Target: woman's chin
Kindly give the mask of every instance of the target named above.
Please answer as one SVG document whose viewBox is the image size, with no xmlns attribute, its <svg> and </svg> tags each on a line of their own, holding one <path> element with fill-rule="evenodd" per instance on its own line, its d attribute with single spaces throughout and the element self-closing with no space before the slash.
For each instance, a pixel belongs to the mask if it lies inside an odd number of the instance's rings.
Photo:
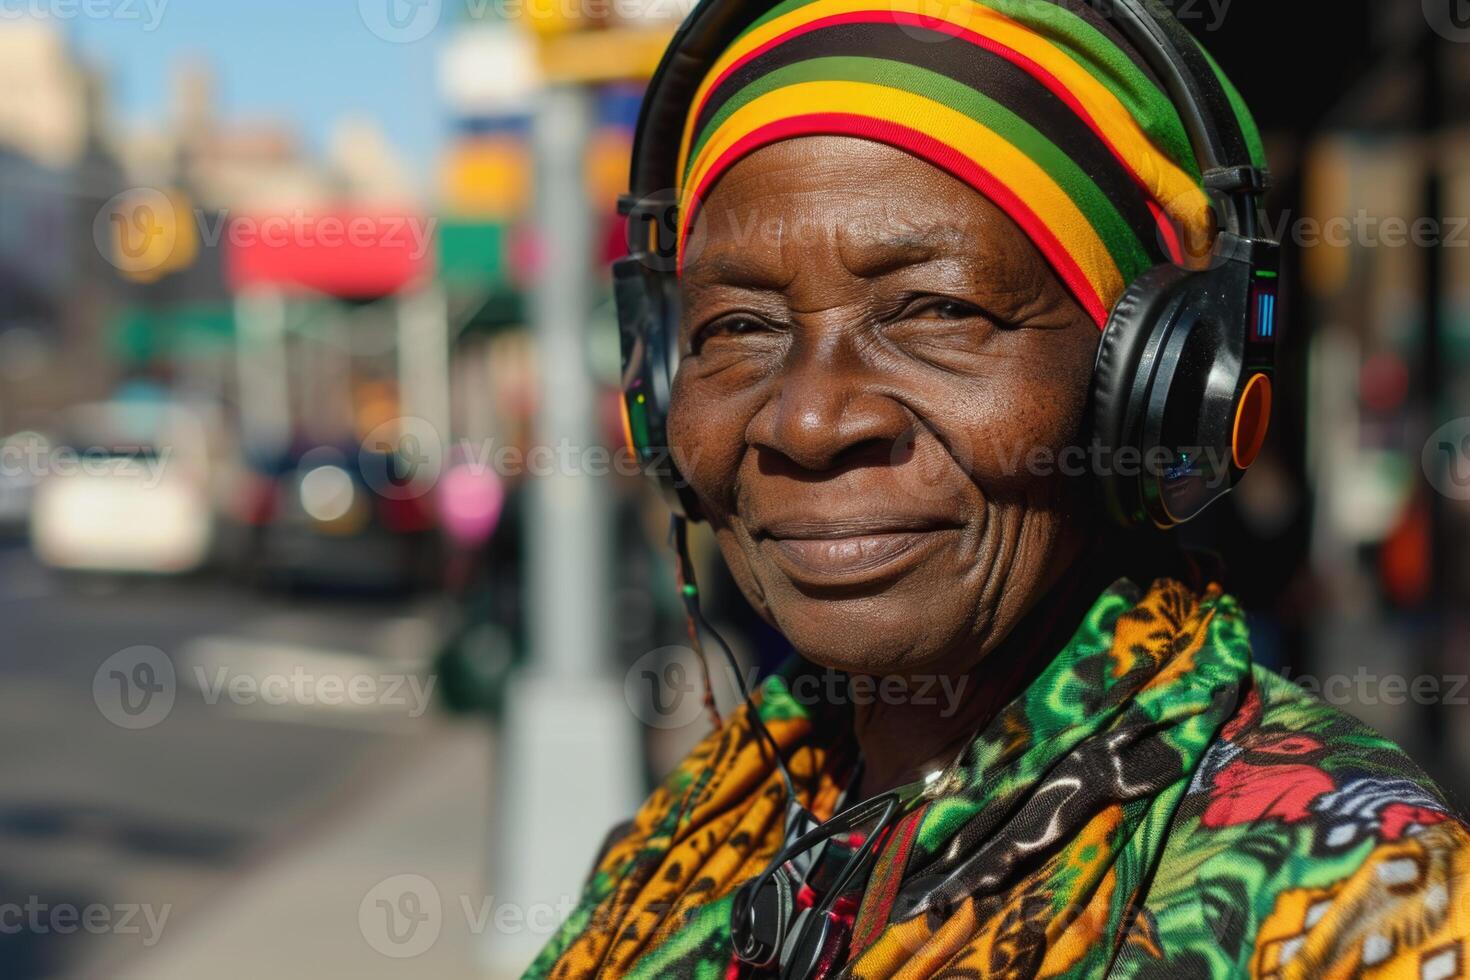
<svg viewBox="0 0 1470 980">
<path fill-rule="evenodd" d="M 956 596 L 914 595 L 900 583 L 875 594 L 844 597 L 808 597 L 796 591 L 780 598 L 770 607 L 778 628 L 802 657 L 820 666 L 850 673 L 878 676 L 909 675 L 937 666 L 955 646 L 958 638 L 972 630 L 973 607 L 956 601 Z"/>
</svg>

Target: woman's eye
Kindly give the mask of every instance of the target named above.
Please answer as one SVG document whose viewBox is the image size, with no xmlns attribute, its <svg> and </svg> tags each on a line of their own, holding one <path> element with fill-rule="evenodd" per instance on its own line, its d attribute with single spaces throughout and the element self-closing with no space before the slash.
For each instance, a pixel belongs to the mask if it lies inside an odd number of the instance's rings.
<svg viewBox="0 0 1470 980">
<path fill-rule="evenodd" d="M 959 320 L 971 318 L 982 314 L 977 308 L 969 304 L 954 299 L 933 299 L 912 303 L 906 313 L 911 317 L 947 320 Z"/>
<path fill-rule="evenodd" d="M 890 318 L 895 323 L 906 321 L 933 321 L 965 323 L 968 330 L 971 324 L 997 330 L 1005 330 L 1014 325 L 1001 319 L 984 307 L 962 299 L 938 295 L 916 296 L 906 302 L 899 302 L 897 315 Z"/>
<path fill-rule="evenodd" d="M 713 321 L 696 331 L 692 344 L 694 353 L 698 353 L 705 343 L 718 338 L 748 335 L 769 330 L 770 326 L 762 320 L 748 316 L 730 316 Z"/>
</svg>

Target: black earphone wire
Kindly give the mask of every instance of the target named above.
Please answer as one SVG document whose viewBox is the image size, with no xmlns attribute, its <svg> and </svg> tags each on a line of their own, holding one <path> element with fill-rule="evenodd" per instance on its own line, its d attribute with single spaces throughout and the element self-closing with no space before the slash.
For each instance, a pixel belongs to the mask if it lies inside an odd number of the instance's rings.
<svg viewBox="0 0 1470 980">
<path fill-rule="evenodd" d="M 784 761 L 779 745 L 766 727 L 754 702 L 740 666 L 730 647 L 721 634 L 709 622 L 702 612 L 697 581 L 688 546 L 688 520 L 677 513 L 671 516 L 671 536 L 676 555 L 680 593 L 689 622 L 691 639 L 705 672 L 706 680 L 712 700 L 711 668 L 702 640 L 702 632 L 706 632 L 715 639 L 734 678 L 739 692 L 746 706 L 752 727 L 769 748 L 787 791 L 789 801 L 799 805 L 800 801 L 793 779 Z"/>
</svg>

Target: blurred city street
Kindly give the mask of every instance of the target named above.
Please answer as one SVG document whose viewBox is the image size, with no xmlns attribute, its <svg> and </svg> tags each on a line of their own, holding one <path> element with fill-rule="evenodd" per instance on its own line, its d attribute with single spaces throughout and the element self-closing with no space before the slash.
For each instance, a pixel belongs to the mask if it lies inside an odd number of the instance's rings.
<svg viewBox="0 0 1470 980">
<path fill-rule="evenodd" d="M 278 953 L 280 970 L 310 960 L 310 951 L 261 940 L 265 913 L 297 921 L 304 913 L 322 915 L 325 927 L 298 933 L 347 965 L 355 948 L 366 965 L 394 966 L 365 945 L 358 927 L 358 902 L 375 881 L 394 871 L 396 858 L 420 871 L 434 861 L 382 847 L 372 824 L 385 822 L 402 839 L 446 851 L 442 866 L 464 878 L 461 888 L 480 887 L 490 743 L 482 724 L 450 722 L 413 704 L 369 706 L 255 702 L 214 706 L 189 678 L 192 665 L 269 670 L 283 657 L 323 673 L 423 672 L 436 635 L 433 603 L 257 596 L 248 599 L 209 579 L 150 583 L 65 582 L 39 569 L 24 549 L 0 551 L 0 590 L 7 640 L 0 666 L 0 711 L 8 747 L 0 767 L 0 888 L 13 901 L 33 898 L 49 906 L 142 905 L 136 934 L 20 930 L 0 932 L 0 957 L 6 977 L 111 976 L 137 961 L 140 976 L 272 976 L 259 956 Z M 124 730 L 105 717 L 94 694 L 94 677 L 105 660 L 127 644 L 163 650 L 179 667 L 178 695 L 166 719 L 146 729 Z M 210 947 L 208 970 L 193 970 L 179 938 L 192 932 L 225 940 Z M 284 877 L 295 884 L 275 901 L 253 899 L 249 889 L 276 888 Z M 147 910 L 166 915 L 155 944 Z"/>
<path fill-rule="evenodd" d="M 637 720 L 622 697 L 620 664 L 670 643 L 669 604 L 648 587 L 667 573 L 655 550 L 663 519 L 634 472 L 615 471 L 617 342 L 605 299 L 606 261 L 623 250 L 615 199 L 624 182 L 639 89 L 680 13 L 677 7 L 584 19 L 572 6 L 511 22 L 494 5 L 202 3 L 151 6 L 142 20 L 122 8 L 0 10 L 0 607 L 6 626 L 0 668 L 0 977 L 492 977 L 517 975 L 561 919 L 598 839 L 648 788 Z M 564 83 L 566 118 L 548 129 L 537 121 L 538 92 L 553 77 Z M 566 616 L 562 604 L 589 609 L 613 585 L 625 591 L 618 617 Z M 532 321 L 555 325 L 567 353 L 548 373 Z M 519 673 L 557 652 L 539 687 L 517 688 Z M 553 187 L 537 131 L 562 143 Z M 575 450 L 549 469 L 530 453 L 557 443 Z M 551 222 L 537 196 L 564 209 Z M 609 578 L 616 529 L 620 575 Z"/>
</svg>

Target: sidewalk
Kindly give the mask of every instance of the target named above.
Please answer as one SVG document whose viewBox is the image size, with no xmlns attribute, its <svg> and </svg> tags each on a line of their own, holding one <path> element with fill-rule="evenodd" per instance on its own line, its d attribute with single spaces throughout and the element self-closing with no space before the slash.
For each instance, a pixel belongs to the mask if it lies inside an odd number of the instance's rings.
<svg viewBox="0 0 1470 980">
<path fill-rule="evenodd" d="M 217 899 L 199 909 L 177 909 L 161 941 L 117 974 L 125 980 L 260 980 L 314 980 L 344 976 L 362 980 L 431 976 L 439 980 L 501 980 L 481 969 L 486 919 L 480 912 L 487 900 L 485 870 L 490 827 L 492 742 L 487 726 L 477 723 L 436 719 L 423 733 L 394 741 L 372 765 L 384 774 L 276 851 Z"/>
</svg>

